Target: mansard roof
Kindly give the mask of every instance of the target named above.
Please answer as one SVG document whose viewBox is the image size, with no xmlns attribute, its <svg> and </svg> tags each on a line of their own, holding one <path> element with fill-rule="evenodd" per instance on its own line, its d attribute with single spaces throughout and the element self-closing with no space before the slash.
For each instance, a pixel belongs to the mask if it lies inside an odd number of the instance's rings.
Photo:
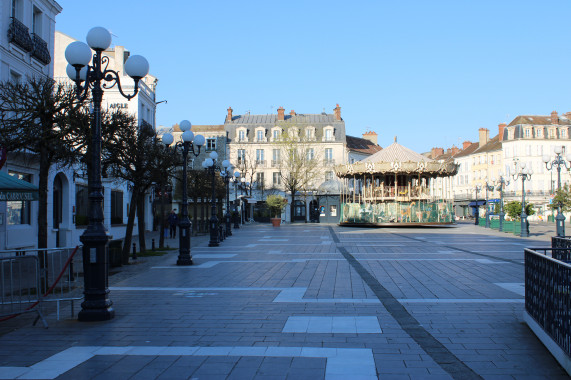
<svg viewBox="0 0 571 380">
<path fill-rule="evenodd" d="M 362 138 L 347 135 L 346 137 L 347 149 L 360 153 L 372 155 L 381 150 L 383 148 L 373 143 L 372 141 Z"/>
</svg>

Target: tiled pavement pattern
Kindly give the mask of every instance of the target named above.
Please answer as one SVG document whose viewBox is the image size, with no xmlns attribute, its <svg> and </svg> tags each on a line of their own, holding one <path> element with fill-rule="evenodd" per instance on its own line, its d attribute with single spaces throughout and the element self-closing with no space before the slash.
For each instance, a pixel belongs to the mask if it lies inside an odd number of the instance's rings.
<svg viewBox="0 0 571 380">
<path fill-rule="evenodd" d="M 267 225 L 251 225 L 238 230 L 218 247 L 208 248 L 205 239 L 193 249 L 196 265 L 192 267 L 176 267 L 176 252 L 167 255 L 150 268 L 112 285 L 111 293 L 117 316 L 109 322 L 82 323 L 49 317 L 50 328 L 25 327 L 0 337 L 0 378 L 193 379 L 446 379 L 567 379 L 566 374 L 523 322 L 523 246 L 546 246 L 548 242 L 522 239 L 464 225 L 450 228 L 418 229 L 368 229 L 309 224 L 274 227 Z"/>
</svg>

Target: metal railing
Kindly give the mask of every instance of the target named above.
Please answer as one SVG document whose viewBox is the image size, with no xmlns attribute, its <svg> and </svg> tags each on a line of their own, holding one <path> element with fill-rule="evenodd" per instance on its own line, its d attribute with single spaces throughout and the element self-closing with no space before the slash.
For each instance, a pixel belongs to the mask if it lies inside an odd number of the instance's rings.
<svg viewBox="0 0 571 380">
<path fill-rule="evenodd" d="M 45 302 L 55 302 L 58 321 L 60 317 L 60 308 L 61 302 L 67 301 L 71 302 L 71 315 L 74 316 L 74 301 L 83 299 L 81 288 L 83 281 L 79 281 L 79 270 L 82 266 L 80 260 L 74 258 L 79 247 L 23 250 L 0 251 L 0 321 L 27 312 L 37 312 L 44 325 L 48 327 L 41 313 Z"/>
<path fill-rule="evenodd" d="M 571 358 L 571 264 L 569 260 L 571 253 L 571 248 L 525 248 L 525 308 L 527 313 L 564 352 Z"/>
</svg>

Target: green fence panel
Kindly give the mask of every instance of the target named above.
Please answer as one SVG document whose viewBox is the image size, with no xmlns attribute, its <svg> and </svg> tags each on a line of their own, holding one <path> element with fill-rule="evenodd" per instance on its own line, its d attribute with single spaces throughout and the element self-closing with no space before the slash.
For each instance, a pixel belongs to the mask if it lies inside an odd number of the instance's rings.
<svg viewBox="0 0 571 380">
<path fill-rule="evenodd" d="M 516 235 L 520 235 L 521 233 L 521 222 L 517 221 L 519 222 L 513 222 L 515 223 L 515 227 L 513 232 L 515 236 Z"/>
<path fill-rule="evenodd" d="M 503 227 L 503 231 L 506 232 L 513 232 L 514 230 L 514 222 L 512 221 L 504 221 Z"/>
<path fill-rule="evenodd" d="M 484 217 L 480 217 L 479 220 L 479 221 L 478 225 L 481 226 L 485 226 L 485 215 Z"/>
<path fill-rule="evenodd" d="M 499 219 L 491 219 L 490 223 L 490 227 L 493 229 L 494 229 L 498 230 L 499 228 Z"/>
</svg>

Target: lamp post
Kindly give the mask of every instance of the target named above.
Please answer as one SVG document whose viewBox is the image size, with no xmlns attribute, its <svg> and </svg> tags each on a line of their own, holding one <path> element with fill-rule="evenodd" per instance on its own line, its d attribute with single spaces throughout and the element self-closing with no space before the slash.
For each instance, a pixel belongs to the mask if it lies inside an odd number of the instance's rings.
<svg viewBox="0 0 571 380">
<path fill-rule="evenodd" d="M 238 194 L 237 196 L 239 182 L 240 172 L 236 171 L 234 174 L 233 180 L 235 192 L 235 200 L 234 209 L 238 214 Z M 238 222 L 238 218 L 234 218 L 234 228 L 239 230 L 240 226 L 239 228 L 240 223 Z"/>
<path fill-rule="evenodd" d="M 499 177 L 496 181 L 496 177 L 492 178 L 493 185 L 497 185 L 497 190 L 499 190 L 500 194 L 500 210 L 499 227 L 499 231 L 502 232 L 503 231 L 504 213 L 504 204 L 503 200 L 504 188 L 505 186 L 509 185 L 510 181 L 505 179 L 502 173 L 500 171 L 499 176 Z"/>
<path fill-rule="evenodd" d="M 485 198 L 486 206 L 485 224 L 485 228 L 490 228 L 490 224 L 489 211 L 490 213 L 489 206 L 489 200 L 488 191 L 493 191 L 493 186 L 489 184 L 487 178 L 485 183 L 486 195 L 486 200 Z"/>
<path fill-rule="evenodd" d="M 219 246 L 219 240 L 217 228 L 218 224 L 218 219 L 216 213 L 216 201 L 215 174 L 216 170 L 221 171 L 221 167 L 216 165 L 216 161 L 218 157 L 218 155 L 215 150 L 210 153 L 210 158 L 205 159 L 202 164 L 205 169 L 211 174 L 212 178 L 212 188 L 211 207 L 210 230 L 210 237 L 209 246 L 212 247 Z M 222 162 L 222 167 L 225 171 L 230 165 L 230 163 L 227 159 Z"/>
<path fill-rule="evenodd" d="M 530 180 L 531 178 L 532 172 L 531 168 L 527 168 L 525 163 L 522 162 L 520 165 L 519 172 L 513 174 L 514 181 L 521 177 L 522 183 L 522 209 L 520 218 L 521 220 L 521 228 L 520 237 L 528 237 L 529 235 L 527 229 L 527 215 L 525 211 L 525 180 Z"/>
<path fill-rule="evenodd" d="M 87 228 L 80 238 L 83 245 L 84 292 L 85 298 L 81 305 L 82 309 L 78 315 L 78 321 L 100 321 L 112 319 L 114 315 L 113 302 L 109 299 L 108 278 L 108 254 L 107 245 L 110 238 L 104 225 L 102 182 L 101 177 L 101 108 L 103 93 L 103 88 L 110 89 L 116 85 L 121 95 L 129 100 L 137 95 L 139 81 L 148 74 L 149 67 L 148 62 L 144 57 L 137 55 L 130 56 L 124 67 L 126 72 L 134 81 L 134 92 L 130 94 L 124 94 L 120 81 L 120 75 L 115 71 L 108 68 L 109 58 L 101 53 L 111 45 L 111 34 L 103 27 L 94 27 L 88 33 L 86 39 L 88 44 L 78 41 L 70 43 L 65 50 L 65 57 L 69 64 L 66 69 L 68 76 L 76 83 L 76 94 L 79 101 L 84 102 L 91 88 L 93 110 L 91 122 L 92 138 L 90 147 L 91 159 L 91 165 L 89 173 L 89 223 Z"/>
<path fill-rule="evenodd" d="M 550 158 L 547 154 L 542 157 L 547 169 L 551 171 L 555 165 L 557 172 L 557 187 L 558 193 L 561 189 L 561 168 L 563 165 L 568 171 L 571 167 L 571 164 L 567 161 L 571 161 L 571 154 L 566 155 L 566 161 L 562 156 L 562 146 L 555 146 L 554 152 L 556 155 L 555 159 L 550 162 Z M 558 237 L 565 237 L 565 217 L 562 212 L 562 206 L 561 198 L 559 198 L 557 210 L 556 223 L 556 233 Z"/>
<path fill-rule="evenodd" d="M 193 264 L 191 253 L 190 230 L 191 223 L 188 214 L 187 179 L 187 157 L 189 152 L 196 157 L 200 154 L 200 151 L 205 142 L 205 138 L 201 135 L 195 135 L 191 130 L 191 124 L 188 120 L 184 120 L 179 123 L 179 127 L 182 132 L 182 141 L 175 142 L 174 150 L 181 149 L 183 158 L 182 183 L 182 202 L 181 219 L 179 223 L 179 254 L 176 265 L 185 266 Z M 165 133 L 162 138 L 163 144 L 170 146 L 174 141 L 173 135 L 169 133 Z M 195 151 L 195 146 L 198 149 Z"/>
<path fill-rule="evenodd" d="M 225 184 L 226 188 L 226 212 L 225 216 L 226 232 L 227 236 L 232 236 L 231 227 L 231 217 L 229 199 L 229 186 L 230 178 L 233 177 L 231 164 L 226 170 L 221 171 L 220 174 Z"/>
<path fill-rule="evenodd" d="M 475 215 L 474 213 L 475 219 L 475 223 L 473 224 L 478 225 L 479 223 L 479 209 L 478 194 L 481 189 L 480 185 L 478 185 L 474 188 L 476 192 L 476 200 Z"/>
</svg>

